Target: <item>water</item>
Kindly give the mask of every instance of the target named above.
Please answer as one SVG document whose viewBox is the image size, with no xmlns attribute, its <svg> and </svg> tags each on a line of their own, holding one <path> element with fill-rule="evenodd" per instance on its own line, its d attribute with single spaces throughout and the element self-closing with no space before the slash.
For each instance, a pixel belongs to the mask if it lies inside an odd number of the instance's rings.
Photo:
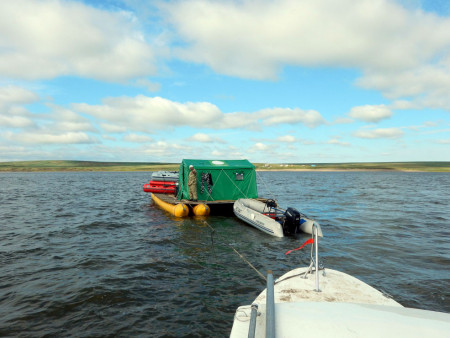
<svg viewBox="0 0 450 338">
<path fill-rule="evenodd" d="M 233 246 L 261 272 L 272 269 L 276 278 L 307 260 L 309 249 L 284 256 L 286 251 L 297 247 L 310 237 L 302 234 L 292 238 L 274 238 L 246 225 L 234 217 L 212 216 L 206 219 L 215 232 L 199 218 L 175 219 L 152 204 L 150 196 L 142 191 L 142 185 L 150 180 L 150 173 L 0 173 L 0 336 L 229 336 L 235 309 L 240 305 L 249 304 L 264 287 L 264 282 L 229 246 Z M 450 313 L 450 229 L 450 173 L 336 172 L 260 172 L 258 184 L 260 195 L 277 198 L 280 206 L 293 206 L 319 221 L 325 236 L 321 242 L 321 257 L 325 266 L 351 274 L 388 293 L 405 306 Z"/>
</svg>

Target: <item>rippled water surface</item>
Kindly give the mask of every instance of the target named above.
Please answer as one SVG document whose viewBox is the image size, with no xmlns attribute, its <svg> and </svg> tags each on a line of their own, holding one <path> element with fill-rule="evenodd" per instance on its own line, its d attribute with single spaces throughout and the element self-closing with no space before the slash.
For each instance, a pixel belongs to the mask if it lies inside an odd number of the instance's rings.
<svg viewBox="0 0 450 338">
<path fill-rule="evenodd" d="M 263 280 L 230 247 L 235 248 L 261 272 L 271 269 L 277 277 L 307 260 L 309 250 L 285 256 L 286 251 L 297 247 L 309 237 L 305 235 L 289 238 L 274 238 L 246 225 L 232 216 L 211 216 L 205 220 L 197 218 L 175 219 L 156 207 L 141 186 L 150 180 L 150 173 L 0 173 L 0 336 L 138 336 L 229 336 L 236 306 L 250 303 L 265 286 Z M 319 221 L 325 236 L 321 243 L 321 256 L 325 266 L 349 273 L 388 293 L 405 306 L 445 312 L 450 312 L 450 196 L 450 173 L 342 172 L 260 172 L 258 180 L 260 196 L 276 198 L 282 207 L 292 206 Z"/>
</svg>

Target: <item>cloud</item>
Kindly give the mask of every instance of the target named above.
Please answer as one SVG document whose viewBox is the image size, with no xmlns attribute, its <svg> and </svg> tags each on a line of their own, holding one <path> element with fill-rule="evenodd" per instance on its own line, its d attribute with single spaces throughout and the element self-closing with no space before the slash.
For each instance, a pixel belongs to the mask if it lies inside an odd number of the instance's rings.
<svg viewBox="0 0 450 338">
<path fill-rule="evenodd" d="M 21 128 L 32 126 L 34 124 L 33 121 L 28 118 L 20 116 L 4 116 L 0 115 L 0 126 L 4 127 Z"/>
<path fill-rule="evenodd" d="M 132 143 L 148 143 L 153 141 L 154 140 L 150 137 L 145 135 L 132 134 L 128 134 L 123 137 L 123 139 L 124 141 Z"/>
<path fill-rule="evenodd" d="M 267 145 L 260 142 L 256 142 L 249 150 L 249 152 L 252 152 L 265 151 L 269 149 L 271 149 Z"/>
<path fill-rule="evenodd" d="M 73 104 L 74 109 L 80 112 L 91 115 L 102 120 L 107 121 L 107 124 L 117 124 L 121 126 L 125 126 L 129 129 L 138 131 L 149 132 L 154 132 L 160 129 L 165 129 L 177 126 L 189 126 L 196 127 L 207 126 L 220 119 L 222 114 L 216 106 L 207 102 L 195 102 L 180 103 L 172 101 L 159 97 L 149 97 L 140 95 L 133 98 L 127 97 L 107 98 L 103 100 L 104 105 Z"/>
<path fill-rule="evenodd" d="M 243 112 L 224 113 L 215 105 L 208 102 L 176 102 L 160 97 L 149 97 L 142 95 L 134 97 L 111 97 L 103 100 L 103 105 L 74 104 L 73 109 L 79 112 L 91 115 L 99 119 L 102 127 L 113 131 L 115 125 L 132 130 L 146 132 L 153 132 L 163 129 L 167 129 L 180 126 L 187 126 L 195 128 L 226 129 L 260 129 L 265 126 L 271 126 L 281 124 L 303 124 L 311 128 L 318 126 L 326 122 L 318 111 L 310 110 L 304 110 L 297 108 L 271 108 L 249 113 Z"/>
<path fill-rule="evenodd" d="M 300 123 L 305 125 L 311 128 L 313 128 L 325 123 L 325 121 L 319 112 L 313 110 L 309 110 L 305 111 L 298 108 L 293 109 L 287 108 L 273 108 L 271 109 L 266 109 L 262 110 L 257 113 L 260 118 L 264 119 L 264 124 L 269 126 L 279 124 L 296 124 Z"/>
<path fill-rule="evenodd" d="M 297 140 L 296 139 L 294 136 L 290 135 L 284 135 L 286 136 L 281 136 L 276 139 L 276 140 L 280 142 L 293 143 Z"/>
<path fill-rule="evenodd" d="M 33 103 L 39 100 L 38 95 L 33 92 L 23 88 L 15 86 L 6 86 L 4 87 L 0 87 L 0 127 L 22 128 L 31 127 L 35 125 L 34 121 L 32 119 L 32 114 L 23 105 Z"/>
<path fill-rule="evenodd" d="M 174 163 L 175 162 L 179 161 L 180 155 L 178 154 L 191 154 L 192 152 L 190 147 L 185 145 L 180 145 L 176 143 L 168 143 L 164 141 L 159 141 L 154 143 L 147 145 L 143 148 L 142 152 L 145 156 L 153 158 L 154 157 L 162 159 L 166 161 L 175 159 Z"/>
<path fill-rule="evenodd" d="M 18 134 L 14 133 L 7 133 L 5 136 L 6 139 L 14 141 L 20 143 L 33 144 L 88 144 L 97 143 L 98 141 L 94 138 L 85 133 L 81 132 L 52 133 L 45 133 L 38 132 L 34 133 L 22 133 Z"/>
<path fill-rule="evenodd" d="M 0 106 L 15 104 L 27 104 L 35 102 L 39 100 L 38 95 L 31 91 L 20 87 L 9 85 L 10 86 L 0 87 Z"/>
<path fill-rule="evenodd" d="M 211 137 L 210 135 L 202 133 L 197 133 L 186 139 L 189 141 L 199 142 L 204 143 L 225 143 L 225 141 L 219 138 L 215 137 Z"/>
<path fill-rule="evenodd" d="M 313 128 L 326 123 L 326 122 L 319 112 L 312 110 L 308 110 L 306 111 L 299 108 L 269 108 L 267 109 L 263 109 L 259 111 L 251 113 L 237 112 L 224 114 L 223 121 L 218 121 L 216 124 L 217 127 L 226 128 L 236 128 L 261 129 L 261 124 L 264 126 L 272 126 L 282 124 L 303 124 L 310 128 Z"/>
<path fill-rule="evenodd" d="M 0 43 L 2 47 L 0 51 L 0 76 L 19 79 L 42 79 L 68 75 L 75 75 L 111 81 L 120 81 L 137 77 L 142 77 L 155 73 L 155 53 L 145 39 L 137 24 L 135 17 L 130 12 L 120 11 L 110 12 L 93 8 L 81 3 L 70 1 L 46 0 L 36 1 L 28 0 L 0 1 Z"/>
<path fill-rule="evenodd" d="M 150 80 L 144 79 L 139 79 L 136 81 L 136 85 L 142 87 L 146 88 L 149 92 L 156 92 L 160 90 L 161 88 L 161 84 L 149 81 Z"/>
<path fill-rule="evenodd" d="M 39 100 L 38 96 L 34 93 L 28 90 L 18 87 L 9 86 L 0 88 L 0 127 L 6 127 L 6 132 L 2 132 L 3 139 L 15 142 L 21 144 L 89 144 L 98 142 L 97 139 L 87 134 L 87 132 L 97 132 L 91 122 L 77 113 L 63 107 L 50 103 L 45 104 L 51 112 L 38 114 L 29 112 L 23 105 L 35 102 Z"/>
<path fill-rule="evenodd" d="M 450 103 L 448 98 L 450 73 L 450 18 L 403 7 L 398 2 L 387 0 L 347 0 L 337 1 L 329 0 L 231 1 L 197 0 L 164 2 L 159 6 L 178 37 L 176 44 L 181 47 L 173 50 L 176 56 L 185 60 L 207 65 L 219 73 L 243 78 L 260 79 L 275 79 L 283 66 L 290 65 L 294 66 L 345 67 L 360 70 L 363 75 L 356 84 L 363 88 L 380 90 L 389 98 L 421 98 L 421 105 L 450 109 Z"/>
<path fill-rule="evenodd" d="M 432 64 L 420 65 L 411 69 L 401 69 L 385 71 L 386 70 L 370 71 L 366 72 L 363 78 L 359 79 L 356 83 L 360 86 L 367 89 L 375 89 L 381 91 L 388 99 L 396 99 L 392 108 L 401 109 L 417 109 L 430 108 L 450 110 L 450 97 L 448 94 L 450 91 L 450 63 L 437 62 Z M 450 51 L 450 41 L 447 48 Z M 450 24 L 448 28 L 450 31 Z"/>
<path fill-rule="evenodd" d="M 337 137 L 330 139 L 327 143 L 329 144 L 341 146 L 345 147 L 349 147 L 351 144 L 347 142 L 341 141 L 339 137 Z"/>
<path fill-rule="evenodd" d="M 360 138 L 372 139 L 385 138 L 397 138 L 402 137 L 404 133 L 403 132 L 400 128 L 378 128 L 380 129 L 368 130 L 361 130 L 354 132 L 353 136 Z"/>
<path fill-rule="evenodd" d="M 423 129 L 426 129 L 436 127 L 439 125 L 437 122 L 433 121 L 424 121 L 422 125 L 408 126 L 407 128 L 414 131 L 419 131 Z"/>
<path fill-rule="evenodd" d="M 390 118 L 392 116 L 392 112 L 389 108 L 382 104 L 383 105 L 368 105 L 360 106 L 352 108 L 349 114 L 350 117 L 367 122 L 371 123 L 378 122 L 384 119 Z"/>
<path fill-rule="evenodd" d="M 188 44 L 182 55 L 189 59 L 208 64 L 215 70 L 228 74 L 246 76 L 258 78 L 274 75 L 281 64 L 358 66 L 366 69 L 375 68 L 391 69 L 395 67 L 415 66 L 423 60 L 428 59 L 447 46 L 449 35 L 445 30 L 449 23 L 444 19 L 419 11 L 410 11 L 391 1 L 381 0 L 374 2 L 370 0 L 345 0 L 337 2 L 330 0 L 315 1 L 301 0 L 296 1 L 284 0 L 274 2 L 266 0 L 221 2 L 206 0 L 176 1 L 161 6 L 171 23 Z M 332 23 L 324 26 L 324 22 Z"/>
<path fill-rule="evenodd" d="M 47 129 L 48 131 L 73 132 L 83 131 L 84 132 L 90 131 L 91 132 L 97 132 L 96 128 L 92 124 L 92 122 L 73 111 L 57 105 L 53 104 L 47 104 L 52 110 L 51 114 L 49 115 L 42 116 L 41 119 L 45 119 L 43 124 L 39 127 L 42 129 Z"/>
<path fill-rule="evenodd" d="M 104 123 L 100 123 L 100 127 L 105 131 L 111 133 L 122 133 L 126 132 L 127 128 L 123 126 L 115 124 Z"/>
<path fill-rule="evenodd" d="M 246 158 L 243 153 L 235 148 L 236 147 L 228 146 L 230 147 L 223 148 L 219 150 L 217 149 L 213 149 L 215 150 L 211 151 L 211 155 L 213 158 L 220 159 L 242 159 Z"/>
</svg>

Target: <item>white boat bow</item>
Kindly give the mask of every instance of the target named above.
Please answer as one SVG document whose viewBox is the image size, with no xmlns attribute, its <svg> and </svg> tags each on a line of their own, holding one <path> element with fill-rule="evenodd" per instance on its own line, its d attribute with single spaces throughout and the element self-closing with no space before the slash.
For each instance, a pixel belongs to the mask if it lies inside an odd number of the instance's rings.
<svg viewBox="0 0 450 338">
<path fill-rule="evenodd" d="M 230 337 L 234 338 L 243 337 L 375 337 L 450 337 L 450 314 L 424 310 L 406 308 L 386 295 L 356 278 L 345 273 L 330 269 L 319 269 L 317 232 L 315 231 L 314 240 L 315 258 L 311 253 L 311 266 L 294 269 L 273 282 L 273 278 L 270 270 L 267 280 L 267 288 L 249 305 L 239 307 L 236 312 Z"/>
</svg>

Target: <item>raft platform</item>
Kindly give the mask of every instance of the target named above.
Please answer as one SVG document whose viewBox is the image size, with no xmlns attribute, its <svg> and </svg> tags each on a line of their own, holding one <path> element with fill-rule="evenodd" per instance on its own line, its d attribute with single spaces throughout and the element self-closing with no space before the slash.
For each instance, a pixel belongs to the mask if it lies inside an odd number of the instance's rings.
<svg viewBox="0 0 450 338">
<path fill-rule="evenodd" d="M 184 199 L 178 200 L 175 195 L 171 194 L 151 193 L 152 200 L 159 206 L 173 215 L 177 217 L 187 217 L 189 214 L 197 216 L 208 216 L 209 214 L 220 215 L 233 215 L 233 207 L 235 200 L 199 201 L 195 201 Z M 269 199 L 263 198 L 258 198 L 256 199 L 262 202 L 265 202 Z"/>
</svg>

